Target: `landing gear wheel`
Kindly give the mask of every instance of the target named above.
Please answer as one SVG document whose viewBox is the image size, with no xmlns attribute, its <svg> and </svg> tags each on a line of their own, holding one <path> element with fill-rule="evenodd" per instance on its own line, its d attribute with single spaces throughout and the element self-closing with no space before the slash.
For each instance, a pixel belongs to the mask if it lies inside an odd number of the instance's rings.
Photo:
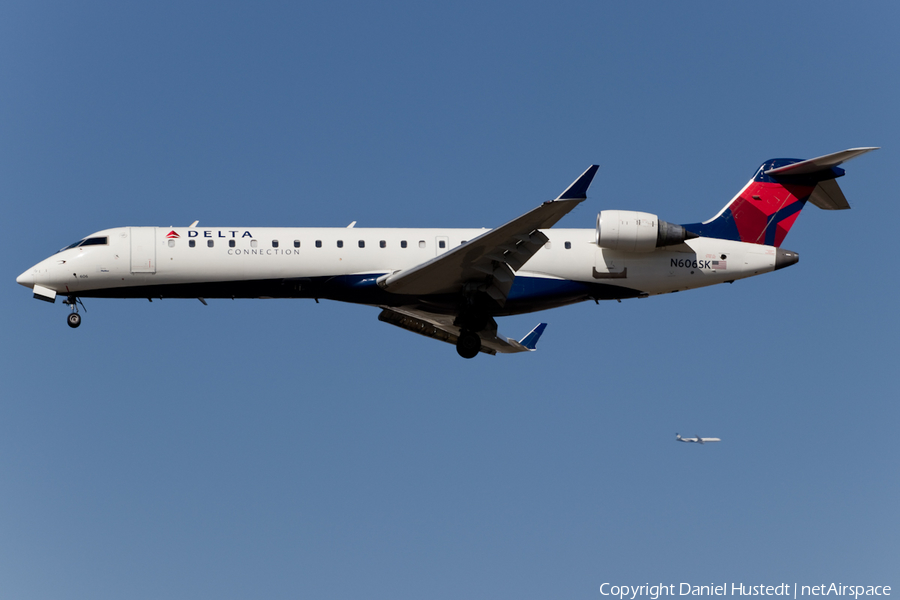
<svg viewBox="0 0 900 600">
<path fill-rule="evenodd" d="M 474 358 L 479 353 L 481 346 L 481 339 L 477 334 L 470 331 L 461 331 L 456 346 L 458 354 L 462 357 L 468 359 Z"/>
<path fill-rule="evenodd" d="M 80 314 L 76 313 L 72 313 L 68 315 L 67 320 L 69 327 L 73 328 L 77 328 L 81 323 L 81 318 Z"/>
</svg>

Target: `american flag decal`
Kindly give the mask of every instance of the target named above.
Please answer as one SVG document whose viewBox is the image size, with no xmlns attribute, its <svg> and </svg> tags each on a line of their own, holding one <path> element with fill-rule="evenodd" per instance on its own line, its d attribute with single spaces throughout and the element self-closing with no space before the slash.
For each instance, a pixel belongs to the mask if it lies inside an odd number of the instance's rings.
<svg viewBox="0 0 900 600">
<path fill-rule="evenodd" d="M 724 270 L 727 268 L 726 265 L 726 261 L 722 260 L 722 261 L 713 260 L 711 263 L 711 268 L 715 270 Z"/>
</svg>

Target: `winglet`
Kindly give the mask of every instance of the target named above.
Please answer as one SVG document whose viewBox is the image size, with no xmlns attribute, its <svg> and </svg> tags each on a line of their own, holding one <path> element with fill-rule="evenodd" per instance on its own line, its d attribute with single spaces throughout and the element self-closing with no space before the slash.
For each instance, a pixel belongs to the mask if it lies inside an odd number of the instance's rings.
<svg viewBox="0 0 900 600">
<path fill-rule="evenodd" d="M 547 325 L 546 323 L 540 323 L 519 342 L 523 346 L 529 350 L 534 351 L 536 348 L 536 344 L 543 333 Z"/>
<path fill-rule="evenodd" d="M 598 165 L 592 165 L 555 200 L 583 199 L 586 198 L 586 193 L 599 167 Z"/>
</svg>

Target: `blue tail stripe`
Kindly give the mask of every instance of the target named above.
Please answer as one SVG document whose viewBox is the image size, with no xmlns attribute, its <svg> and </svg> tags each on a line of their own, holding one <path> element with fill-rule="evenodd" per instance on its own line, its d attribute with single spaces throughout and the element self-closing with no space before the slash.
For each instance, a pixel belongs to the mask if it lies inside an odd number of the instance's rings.
<svg viewBox="0 0 900 600">
<path fill-rule="evenodd" d="M 806 203 L 806 199 L 802 199 L 778 211 L 773 215 L 769 224 L 766 229 L 765 242 L 766 245 L 774 246 L 778 223 L 784 219 L 796 213 L 800 212 Z"/>
<path fill-rule="evenodd" d="M 740 235 L 733 217 L 732 211 L 729 207 L 716 219 L 708 223 L 701 223 L 685 224 L 681 226 L 687 230 L 703 237 L 707 237 L 737 241 L 741 241 Z"/>
</svg>

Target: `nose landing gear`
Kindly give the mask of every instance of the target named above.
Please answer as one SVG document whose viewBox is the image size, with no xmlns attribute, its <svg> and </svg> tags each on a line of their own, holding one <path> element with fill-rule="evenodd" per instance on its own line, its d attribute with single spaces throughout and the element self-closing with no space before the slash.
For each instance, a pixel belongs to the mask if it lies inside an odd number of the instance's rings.
<svg viewBox="0 0 900 600">
<path fill-rule="evenodd" d="M 63 302 L 64 305 L 69 305 L 71 309 L 71 313 L 67 316 L 67 323 L 69 327 L 76 328 L 80 326 L 82 319 L 78 311 L 78 304 L 81 304 L 82 308 L 84 308 L 84 304 L 74 295 L 70 295 Z"/>
</svg>

